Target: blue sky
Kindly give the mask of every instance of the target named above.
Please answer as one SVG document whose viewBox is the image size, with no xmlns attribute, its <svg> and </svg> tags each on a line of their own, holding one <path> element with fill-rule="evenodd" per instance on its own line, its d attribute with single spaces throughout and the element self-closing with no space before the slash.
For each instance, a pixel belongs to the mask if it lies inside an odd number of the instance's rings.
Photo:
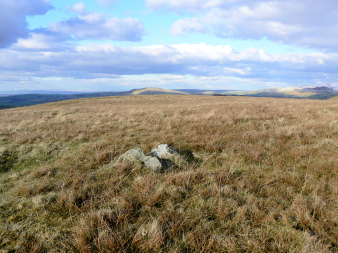
<svg viewBox="0 0 338 253">
<path fill-rule="evenodd" d="M 93 0 L 76 1 L 68 0 L 16 0 L 0 0 L 0 91 L 19 90 L 40 90 L 119 91 L 145 87 L 208 89 L 227 89 L 250 90 L 277 87 L 329 84 L 337 87 L 338 47 L 338 3 L 334 0 L 256 0 Z"/>
</svg>

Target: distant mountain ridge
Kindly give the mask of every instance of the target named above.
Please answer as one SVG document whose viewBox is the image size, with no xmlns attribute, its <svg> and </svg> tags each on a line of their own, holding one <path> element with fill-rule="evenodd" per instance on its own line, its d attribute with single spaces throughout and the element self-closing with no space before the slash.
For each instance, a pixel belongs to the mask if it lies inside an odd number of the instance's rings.
<svg viewBox="0 0 338 253">
<path fill-rule="evenodd" d="M 0 109 L 2 109 L 46 103 L 73 99 L 88 98 L 112 96 L 125 96 L 148 95 L 206 95 L 231 96 L 271 97 L 282 98 L 322 99 L 328 99 L 338 95 L 338 91 L 329 85 L 322 85 L 320 86 L 297 87 L 275 88 L 271 88 L 262 90 L 250 91 L 219 90 L 180 89 L 174 90 L 148 87 L 141 89 L 134 89 L 129 91 L 115 92 L 73 93 L 77 91 L 35 91 L 41 93 L 31 94 L 33 93 L 16 95 L 6 94 L 6 96 L 0 96 Z"/>
<path fill-rule="evenodd" d="M 338 91 L 333 87 L 329 85 L 323 85 L 319 86 L 295 87 L 275 88 L 271 88 L 262 90 L 248 91 L 236 91 L 224 92 L 217 95 L 227 95 L 242 96 L 265 97 L 290 98 L 323 99 L 328 99 L 337 95 L 338 95 Z"/>
<path fill-rule="evenodd" d="M 96 93 L 92 91 L 81 91 L 63 90 L 18 90 L 16 91 L 0 91 L 0 96 L 6 96 L 21 95 L 34 94 L 38 94 L 53 95 L 51 94 L 60 95 L 70 95 L 86 93 Z"/>
</svg>

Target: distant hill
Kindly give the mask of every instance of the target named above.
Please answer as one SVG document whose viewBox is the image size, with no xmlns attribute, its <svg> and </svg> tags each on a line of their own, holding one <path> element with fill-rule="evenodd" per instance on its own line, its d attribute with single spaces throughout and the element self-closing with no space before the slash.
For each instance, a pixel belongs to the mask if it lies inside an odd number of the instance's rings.
<svg viewBox="0 0 338 253">
<path fill-rule="evenodd" d="M 52 95 L 50 94 L 59 95 L 70 95 L 88 93 L 95 93 L 92 91 L 79 91 L 61 90 L 16 90 L 18 91 L 12 90 L 14 91 L 0 91 L 0 97 L 3 96 L 23 95 L 32 94 L 39 94 Z"/>
<path fill-rule="evenodd" d="M 39 93 L 33 94 L 26 94 L 14 95 L 6 94 L 6 96 L 0 96 L 0 109 L 12 108 L 16 107 L 33 105 L 66 100 L 84 98 L 105 97 L 109 96 L 150 95 L 202 95 L 235 96 L 267 97 L 286 98 L 320 99 L 328 99 L 338 95 L 338 91 L 327 85 L 322 86 L 296 87 L 278 88 L 274 88 L 262 90 L 251 91 L 217 90 L 180 89 L 176 90 L 163 89 L 159 88 L 151 88 L 151 87 L 140 89 L 134 89 L 129 91 L 119 92 L 107 92 L 85 93 L 73 94 L 73 91 L 36 91 Z M 62 94 L 54 94 L 59 92 Z"/>
<path fill-rule="evenodd" d="M 338 91 L 332 87 L 328 85 L 324 85 L 322 86 L 296 87 L 277 88 L 273 88 L 261 90 L 250 91 L 244 92 L 246 91 L 232 91 L 220 93 L 219 95 L 227 95 L 261 97 L 269 97 L 286 98 L 290 98 L 323 99 L 328 99 L 337 95 L 338 95 Z"/>
<path fill-rule="evenodd" d="M 17 107 L 34 105 L 46 103 L 50 102 L 54 102 L 73 99 L 86 98 L 98 97 L 115 96 L 121 96 L 130 95 L 130 92 L 102 92 L 100 93 L 87 93 L 67 95 L 65 94 L 31 94 L 17 95 L 13 95 L 2 97 L 0 97 L 0 109 L 12 108 Z"/>
<path fill-rule="evenodd" d="M 335 96 L 329 99 L 330 100 L 338 100 L 338 95 L 336 96 Z"/>
<path fill-rule="evenodd" d="M 233 92 L 235 91 L 227 90 L 209 90 L 193 89 L 176 89 L 176 91 L 180 91 L 182 92 L 191 94 L 196 95 L 210 95 L 219 94 L 227 92 Z"/>
<path fill-rule="evenodd" d="M 144 88 L 142 89 L 135 89 L 130 91 L 131 93 L 131 95 L 158 95 L 165 94 L 182 95 L 186 95 L 190 94 L 188 92 L 184 92 L 177 90 L 172 90 L 157 88 Z"/>
<path fill-rule="evenodd" d="M 142 89 L 136 89 L 128 91 L 120 92 L 105 92 L 91 93 L 69 94 L 47 94 L 48 91 L 40 91 L 45 94 L 31 94 L 9 95 L 0 97 L 0 109 L 12 108 L 17 107 L 35 105 L 44 103 L 61 101 L 73 99 L 88 98 L 100 97 L 115 96 L 141 95 L 154 95 L 167 94 L 184 95 L 188 95 L 189 93 L 178 91 L 165 89 L 155 88 L 144 88 Z"/>
</svg>

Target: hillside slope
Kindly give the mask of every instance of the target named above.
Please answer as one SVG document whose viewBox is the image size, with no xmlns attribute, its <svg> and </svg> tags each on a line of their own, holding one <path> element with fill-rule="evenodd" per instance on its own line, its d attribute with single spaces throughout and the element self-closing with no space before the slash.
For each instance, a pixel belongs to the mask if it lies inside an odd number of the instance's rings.
<svg viewBox="0 0 338 253">
<path fill-rule="evenodd" d="M 338 101 L 303 100 L 239 97 L 191 96 L 155 96 L 138 96 L 112 97 L 72 100 L 0 111 L 0 249 L 10 252 L 262 252 L 338 252 L 338 246 Z M 160 143 L 166 143 L 179 150 L 191 150 L 196 158 L 187 164 L 164 173 L 149 171 L 140 164 L 129 164 L 117 162 L 117 157 L 129 149 L 136 147 L 142 148 L 147 154 Z"/>
<path fill-rule="evenodd" d="M 329 99 L 332 100 L 338 100 L 338 95 L 336 96 L 335 96 Z"/>
</svg>

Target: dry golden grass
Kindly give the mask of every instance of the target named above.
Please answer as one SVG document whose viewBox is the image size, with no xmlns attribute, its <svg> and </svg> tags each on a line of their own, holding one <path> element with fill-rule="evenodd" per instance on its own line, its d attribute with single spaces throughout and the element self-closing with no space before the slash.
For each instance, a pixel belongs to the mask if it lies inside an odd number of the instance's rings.
<svg viewBox="0 0 338 253">
<path fill-rule="evenodd" d="M 141 96 L 82 99 L 0 111 L 0 150 L 7 150 L 6 170 L 0 172 L 0 249 L 10 252 L 248 252 L 338 252 L 338 100 L 323 101 L 241 97 L 167 96 Z M 167 143 L 178 149 L 190 149 L 197 158 L 187 166 L 164 173 L 151 172 L 138 165 L 116 163 L 117 157 L 130 148 L 139 147 L 149 152 L 160 143 Z"/>
</svg>

